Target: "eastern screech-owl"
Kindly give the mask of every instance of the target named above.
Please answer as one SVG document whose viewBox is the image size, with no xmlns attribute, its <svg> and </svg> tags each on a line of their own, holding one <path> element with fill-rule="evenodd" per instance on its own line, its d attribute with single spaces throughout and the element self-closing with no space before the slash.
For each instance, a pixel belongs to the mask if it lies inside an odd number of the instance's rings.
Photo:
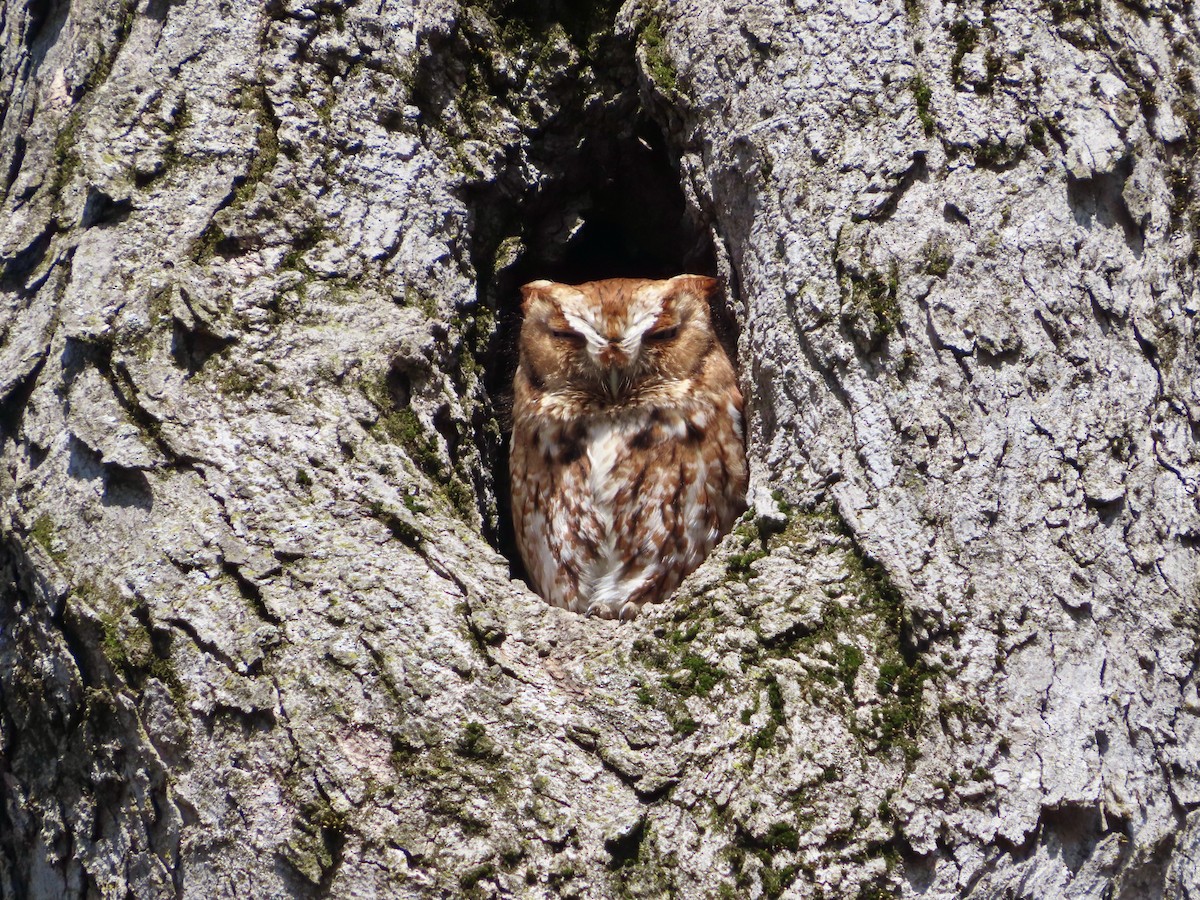
<svg viewBox="0 0 1200 900">
<path fill-rule="evenodd" d="M 515 538 L 533 586 L 550 604 L 606 618 L 632 619 L 645 603 L 664 600 L 706 556 L 745 507 L 747 476 L 742 424 L 742 400 L 731 364 L 712 329 L 708 301 L 718 282 L 705 276 L 681 275 L 668 280 L 612 279 L 571 286 L 542 280 L 523 286 L 523 320 L 515 379 L 510 467 Z"/>
</svg>

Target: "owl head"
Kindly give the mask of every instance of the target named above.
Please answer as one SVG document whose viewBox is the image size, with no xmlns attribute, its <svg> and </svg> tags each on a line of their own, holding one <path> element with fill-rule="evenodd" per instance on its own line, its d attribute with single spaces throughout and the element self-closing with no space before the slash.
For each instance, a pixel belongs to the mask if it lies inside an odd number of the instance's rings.
<svg viewBox="0 0 1200 900">
<path fill-rule="evenodd" d="M 692 371 L 716 342 L 710 319 L 709 298 L 719 288 L 717 279 L 695 275 L 680 275 L 667 280 L 614 279 L 569 285 L 544 280 L 534 281 L 521 288 L 524 319 L 520 336 L 520 365 L 532 384 L 547 391 L 582 390 L 611 402 L 621 401 L 633 390 Z"/>
</svg>

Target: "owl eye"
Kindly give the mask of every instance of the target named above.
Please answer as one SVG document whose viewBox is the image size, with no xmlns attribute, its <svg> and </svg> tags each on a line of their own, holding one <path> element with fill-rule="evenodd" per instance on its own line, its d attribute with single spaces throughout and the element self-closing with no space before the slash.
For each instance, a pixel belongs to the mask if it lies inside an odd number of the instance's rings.
<svg viewBox="0 0 1200 900">
<path fill-rule="evenodd" d="M 665 342 L 675 338 L 679 330 L 679 325 L 669 327 L 660 329 L 646 334 L 644 340 L 652 342 Z"/>
<path fill-rule="evenodd" d="M 584 337 L 575 331 L 558 329 L 551 329 L 551 335 L 554 339 L 568 342 L 572 344 L 582 346 L 585 342 Z"/>
</svg>

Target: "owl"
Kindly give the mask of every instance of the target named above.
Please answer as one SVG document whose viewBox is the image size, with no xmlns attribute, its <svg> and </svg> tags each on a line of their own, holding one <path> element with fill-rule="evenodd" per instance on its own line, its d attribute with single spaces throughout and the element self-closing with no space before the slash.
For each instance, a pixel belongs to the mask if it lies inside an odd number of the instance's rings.
<svg viewBox="0 0 1200 900">
<path fill-rule="evenodd" d="M 552 605 L 604 618 L 634 619 L 644 604 L 662 601 L 702 561 L 745 508 L 747 473 L 742 421 L 743 403 L 729 359 L 713 332 L 708 304 L 718 281 L 704 276 L 680 275 L 668 280 L 613 279 L 573 285 L 537 280 L 521 288 L 523 317 L 513 395 L 513 426 L 510 457 L 512 508 L 517 546 L 534 589 Z"/>
</svg>

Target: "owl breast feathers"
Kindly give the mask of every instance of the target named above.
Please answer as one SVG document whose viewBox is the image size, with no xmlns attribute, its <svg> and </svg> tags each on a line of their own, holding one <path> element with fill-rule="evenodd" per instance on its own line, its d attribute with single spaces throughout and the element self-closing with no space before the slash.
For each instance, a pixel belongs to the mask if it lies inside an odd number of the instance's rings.
<svg viewBox="0 0 1200 900">
<path fill-rule="evenodd" d="M 703 560 L 745 507 L 747 472 L 742 429 L 742 401 L 729 360 L 712 330 L 708 300 L 718 283 L 707 277 L 683 275 L 667 280 L 614 279 L 571 286 L 540 280 L 522 287 L 524 317 L 515 383 L 510 467 L 515 535 L 532 586 L 552 605 L 607 618 L 633 619 L 645 603 L 662 601 Z"/>
</svg>

